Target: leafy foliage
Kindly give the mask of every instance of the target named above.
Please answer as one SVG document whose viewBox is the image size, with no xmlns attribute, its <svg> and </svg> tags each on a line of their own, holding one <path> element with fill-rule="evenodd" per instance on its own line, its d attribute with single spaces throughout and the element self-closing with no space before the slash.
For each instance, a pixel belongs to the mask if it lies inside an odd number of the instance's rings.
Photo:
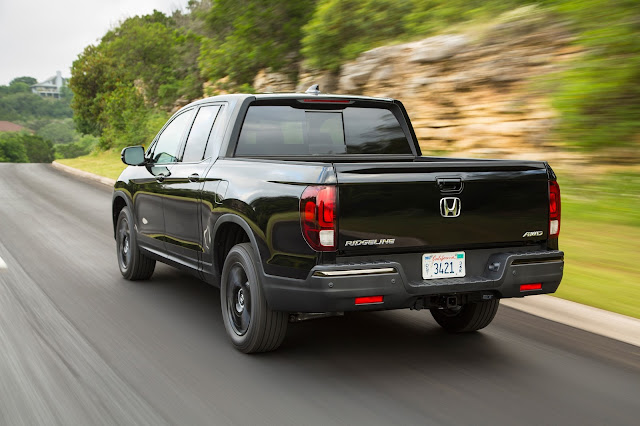
<svg viewBox="0 0 640 426">
<path fill-rule="evenodd" d="M 43 139 L 39 136 L 33 135 L 27 132 L 16 132 L 12 133 L 0 133 L 0 162 L 11 162 L 22 163 L 31 162 L 35 163 L 50 162 L 54 159 L 52 143 Z"/>
<path fill-rule="evenodd" d="M 132 141 L 139 143 L 148 141 L 147 120 L 154 110 L 171 107 L 177 98 L 194 99 L 202 95 L 202 85 L 196 61 L 199 47 L 199 36 L 176 27 L 175 21 L 155 10 L 151 15 L 133 17 L 126 20 L 105 35 L 97 46 L 88 46 L 73 64 L 70 85 L 75 95 L 72 105 L 77 128 L 84 133 L 102 136 L 100 148 L 121 147 Z"/>
<path fill-rule="evenodd" d="M 114 147 L 120 148 L 133 145 L 146 145 L 158 129 L 151 129 L 149 125 L 152 111 L 145 106 L 145 101 L 139 90 L 133 86 L 119 85 L 116 89 L 105 96 L 105 107 L 100 117 L 104 124 L 104 130 L 98 146 L 102 149 L 108 149 Z M 168 118 L 164 115 L 164 119 Z"/>
<path fill-rule="evenodd" d="M 295 74 L 297 67 L 289 68 L 300 58 L 299 53 L 302 26 L 306 23 L 313 11 L 315 0 L 216 0 L 205 18 L 209 32 L 209 38 L 203 39 L 199 61 L 202 74 L 209 80 L 217 80 L 228 75 L 233 82 L 239 84 L 251 83 L 259 69 L 269 67 L 275 70 L 285 70 Z"/>
<path fill-rule="evenodd" d="M 472 20 L 487 21 L 504 12 L 524 5 L 541 4 L 545 11 L 565 17 L 578 34 L 576 42 L 586 50 L 564 72 L 554 75 L 550 90 L 555 108 L 560 112 L 559 135 L 573 144 L 589 148 L 636 143 L 640 133 L 640 19 L 636 0 L 190 0 L 187 13 L 177 12 L 170 17 L 158 12 L 128 19 L 106 34 L 97 45 L 87 47 L 73 64 L 72 78 L 74 121 L 79 131 L 100 137 L 100 149 L 148 142 L 161 125 L 176 100 L 187 101 L 201 97 L 203 81 L 218 81 L 210 90 L 247 90 L 259 69 L 266 68 L 287 72 L 295 78 L 300 60 L 306 59 L 312 67 L 334 71 L 363 52 L 381 45 L 436 34 L 455 24 Z M 21 77 L 0 88 L 0 117 L 17 117 L 14 111 L 37 110 L 45 107 L 28 98 L 29 77 Z M 46 130 L 54 140 L 60 140 L 50 125 Z"/>
<path fill-rule="evenodd" d="M 478 19 L 486 20 L 496 16 L 501 13 L 529 4 L 541 2 L 529 0 L 411 0 L 412 5 L 411 10 L 404 19 L 404 31 L 409 35 L 428 35 L 444 29 L 453 24 Z"/>
<path fill-rule="evenodd" d="M 304 28 L 304 33 L 302 53 L 309 59 L 311 65 L 319 68 L 337 71 L 342 63 L 375 46 L 397 38 L 404 32 L 403 17 L 411 10 L 412 4 L 411 0 L 320 0 L 312 19 Z"/>
<path fill-rule="evenodd" d="M 54 146 L 55 156 L 56 159 L 67 158 L 74 158 L 88 154 L 98 145 L 98 138 L 91 135 L 84 135 L 73 142 L 65 144 L 59 144 Z"/>
<path fill-rule="evenodd" d="M 62 87 L 60 99 L 44 98 L 31 92 L 30 85 L 36 82 L 35 78 L 29 77 L 20 77 L 12 80 L 9 86 L 0 86 L 0 120 L 16 122 L 29 129 L 36 132 L 36 136 L 29 132 L 0 134 L 0 142 L 2 146 L 0 156 L 0 162 L 6 161 L 13 162 L 49 162 L 53 160 L 53 144 L 65 144 L 80 139 L 80 136 L 74 129 L 70 104 L 73 94 L 68 88 Z"/>
<path fill-rule="evenodd" d="M 4 94 L 0 90 L 0 120 L 13 121 L 19 121 L 24 123 L 37 118 L 44 118 L 53 119 L 71 117 L 72 113 L 69 104 L 70 99 L 66 98 L 60 99 L 46 99 L 36 94 L 31 93 L 28 85 L 20 82 L 13 85 L 12 87 L 23 85 L 27 86 L 27 91 L 16 91 Z"/>
<path fill-rule="evenodd" d="M 481 17 L 488 17 L 532 1 L 520 0 L 320 0 L 312 18 L 304 28 L 304 36 L 302 40 L 302 52 L 312 66 L 323 69 L 337 71 L 342 63 L 356 58 L 360 53 L 383 44 L 416 36 L 427 36 L 445 28 L 451 24 Z"/>
<path fill-rule="evenodd" d="M 573 22 L 575 27 L 580 31 L 576 44 L 585 48 L 585 53 L 577 58 L 569 69 L 555 76 L 556 88 L 553 92 L 553 106 L 561 112 L 560 135 L 571 144 L 593 149 L 615 145 L 622 146 L 640 143 L 640 11 L 637 0 L 569 0 L 557 2 L 557 9 Z"/>
<path fill-rule="evenodd" d="M 37 81 L 35 78 L 27 76 L 22 76 L 24 77 L 19 77 L 15 78 L 10 82 L 10 86 L 12 86 L 16 83 L 23 83 L 28 85 L 29 86 L 33 85 L 37 83 Z"/>
<path fill-rule="evenodd" d="M 9 162 L 24 163 L 28 162 L 28 159 L 25 146 L 22 142 L 20 133 L 0 133 L 0 162 Z"/>
<path fill-rule="evenodd" d="M 42 138 L 50 141 L 54 144 L 64 144 L 73 142 L 78 135 L 75 131 L 73 120 L 70 118 L 68 119 L 51 121 L 38 129 L 36 133 Z"/>
</svg>

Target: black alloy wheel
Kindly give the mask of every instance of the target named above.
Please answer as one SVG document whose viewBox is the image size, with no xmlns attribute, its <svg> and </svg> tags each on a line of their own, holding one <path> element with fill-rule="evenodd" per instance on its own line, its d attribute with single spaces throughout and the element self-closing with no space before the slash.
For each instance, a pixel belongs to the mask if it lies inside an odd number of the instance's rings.
<svg viewBox="0 0 640 426">
<path fill-rule="evenodd" d="M 116 242 L 117 256 L 119 268 L 124 278 L 130 280 L 146 280 L 150 278 L 154 271 L 156 262 L 142 253 L 138 247 L 135 232 L 133 228 L 133 220 L 130 208 L 126 206 L 120 211 L 116 225 Z"/>
<path fill-rule="evenodd" d="M 221 309 L 224 325 L 228 336 L 238 351 L 246 353 L 266 352 L 275 350 L 280 346 L 285 336 L 288 323 L 288 314 L 284 312 L 277 312 L 269 309 L 261 284 L 258 271 L 258 258 L 251 243 L 242 243 L 234 246 L 227 255 L 224 263 L 221 280 Z"/>
</svg>

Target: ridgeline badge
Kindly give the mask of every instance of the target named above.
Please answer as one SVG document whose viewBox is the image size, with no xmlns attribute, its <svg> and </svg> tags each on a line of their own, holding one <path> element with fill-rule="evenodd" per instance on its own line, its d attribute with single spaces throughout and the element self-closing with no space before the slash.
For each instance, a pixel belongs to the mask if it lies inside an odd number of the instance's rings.
<svg viewBox="0 0 640 426">
<path fill-rule="evenodd" d="M 386 245 L 390 245 L 395 244 L 395 239 L 375 239 L 371 240 L 349 240 L 345 242 L 345 246 L 349 246 L 353 247 L 358 246 L 367 246 Z"/>
</svg>

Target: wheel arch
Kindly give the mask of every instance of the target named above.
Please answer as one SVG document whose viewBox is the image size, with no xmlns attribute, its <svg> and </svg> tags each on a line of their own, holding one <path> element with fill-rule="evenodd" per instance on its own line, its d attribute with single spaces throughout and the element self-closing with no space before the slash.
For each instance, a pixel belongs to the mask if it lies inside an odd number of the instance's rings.
<svg viewBox="0 0 640 426">
<path fill-rule="evenodd" d="M 252 229 L 250 224 L 243 218 L 235 214 L 228 213 L 221 216 L 215 223 L 212 233 L 213 246 L 220 249 L 214 250 L 213 267 L 221 276 L 225 258 L 233 246 L 245 242 L 250 242 L 258 259 L 258 263 L 257 267 L 260 275 L 264 275 L 264 270 L 262 262 L 262 256 L 258 239 Z"/>
<path fill-rule="evenodd" d="M 118 217 L 121 211 L 125 206 L 129 207 L 132 215 L 134 214 L 131 201 L 127 195 L 122 191 L 114 191 L 112 202 L 112 221 L 113 225 L 114 237 L 115 239 L 116 228 Z"/>
</svg>

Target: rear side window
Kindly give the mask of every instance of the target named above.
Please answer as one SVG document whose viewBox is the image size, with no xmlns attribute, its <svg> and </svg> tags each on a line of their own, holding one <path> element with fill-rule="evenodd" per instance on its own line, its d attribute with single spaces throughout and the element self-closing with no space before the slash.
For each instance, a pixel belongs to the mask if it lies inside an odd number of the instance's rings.
<svg viewBox="0 0 640 426">
<path fill-rule="evenodd" d="M 182 160 L 184 162 L 197 162 L 202 160 L 204 156 L 206 146 L 212 130 L 214 121 L 220 108 L 219 104 L 218 105 L 204 106 L 199 109 L 187 140 Z"/>
<path fill-rule="evenodd" d="M 325 155 L 348 154 L 412 154 L 410 144 L 396 117 L 390 109 L 380 108 L 349 107 L 339 110 L 310 110 L 283 105 L 255 105 L 249 107 L 240 135 L 235 154 L 240 156 L 261 155 Z"/>
</svg>

